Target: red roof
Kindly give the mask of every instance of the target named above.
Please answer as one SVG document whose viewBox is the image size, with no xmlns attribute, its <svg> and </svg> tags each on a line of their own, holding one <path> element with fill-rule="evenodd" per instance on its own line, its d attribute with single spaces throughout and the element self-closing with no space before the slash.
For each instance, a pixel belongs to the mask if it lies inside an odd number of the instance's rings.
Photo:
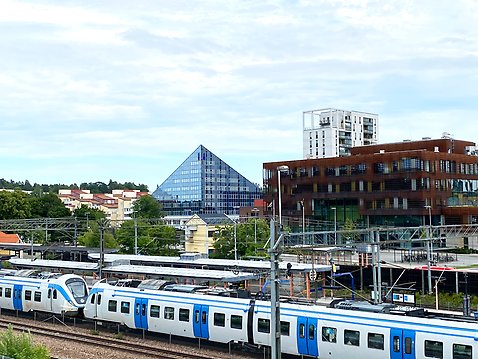
<svg viewBox="0 0 478 359">
<path fill-rule="evenodd" d="M 3 232 L 0 232 L 0 243 L 20 243 L 20 238 L 18 234 L 7 234 Z"/>
</svg>

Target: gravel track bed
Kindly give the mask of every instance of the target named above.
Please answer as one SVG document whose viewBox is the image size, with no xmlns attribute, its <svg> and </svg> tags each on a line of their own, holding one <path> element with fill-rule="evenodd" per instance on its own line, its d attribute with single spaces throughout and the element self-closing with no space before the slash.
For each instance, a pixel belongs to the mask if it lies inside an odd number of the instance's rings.
<svg viewBox="0 0 478 359">
<path fill-rule="evenodd" d="M 136 359 L 141 359 L 152 358 L 152 356 L 130 354 L 112 349 L 101 348 L 91 345 L 87 345 L 68 341 L 67 339 L 64 340 L 35 335 L 32 335 L 34 342 L 40 344 L 44 345 L 49 348 L 52 357 L 62 359 L 104 359 L 109 358 Z M 160 339 L 156 340 L 148 339 L 139 339 L 125 335 L 120 339 L 130 343 L 140 343 L 154 346 L 158 348 L 164 348 L 173 349 L 180 352 L 184 352 L 184 358 L 188 358 L 188 353 L 195 353 L 209 356 L 212 359 L 225 359 L 256 358 L 256 356 L 249 356 L 244 353 L 234 353 L 220 352 L 206 349 L 202 349 L 171 343 L 165 342 Z M 58 328 L 58 330 L 64 330 L 64 326 L 60 324 L 52 324 L 51 322 L 33 321 L 32 319 L 2 315 L 0 318 L 9 320 L 13 324 L 17 323 L 26 325 L 34 323 L 48 328 Z M 69 333 L 82 333 L 91 334 L 93 330 L 76 327 L 69 327 Z M 116 335 L 108 331 L 103 331 L 99 328 L 99 337 L 117 338 Z"/>
</svg>

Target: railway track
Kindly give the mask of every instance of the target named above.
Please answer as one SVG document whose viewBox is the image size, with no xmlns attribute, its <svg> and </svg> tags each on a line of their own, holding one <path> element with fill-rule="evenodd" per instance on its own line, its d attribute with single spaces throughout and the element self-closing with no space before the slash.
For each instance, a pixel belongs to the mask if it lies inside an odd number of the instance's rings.
<svg viewBox="0 0 478 359">
<path fill-rule="evenodd" d="M 114 338 L 102 337 L 95 335 L 75 332 L 73 334 L 70 329 L 66 327 L 63 328 L 58 326 L 51 328 L 35 324 L 15 322 L 10 319 L 0 319 L 0 328 L 7 328 L 10 324 L 15 331 L 28 331 L 33 335 L 46 336 L 55 339 L 78 343 L 84 345 L 100 347 L 111 349 L 120 352 L 136 355 L 150 356 L 158 358 L 173 359 L 181 359 L 185 358 L 200 359 L 215 359 L 210 353 L 206 354 L 200 354 L 189 351 L 185 351 L 179 352 L 175 350 L 142 344 Z M 224 356 L 218 356 L 215 358 L 224 358 Z"/>
</svg>

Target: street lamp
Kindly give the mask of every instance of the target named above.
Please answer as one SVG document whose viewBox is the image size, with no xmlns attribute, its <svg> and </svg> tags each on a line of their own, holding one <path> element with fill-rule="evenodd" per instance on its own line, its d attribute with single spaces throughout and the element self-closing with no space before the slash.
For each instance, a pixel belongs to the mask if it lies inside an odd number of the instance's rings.
<svg viewBox="0 0 478 359">
<path fill-rule="evenodd" d="M 302 210 L 302 234 L 303 244 L 305 247 L 305 206 L 304 199 L 302 199 L 299 203 L 301 204 Z"/>
<path fill-rule="evenodd" d="M 334 212 L 334 244 L 336 247 L 337 243 L 337 208 L 335 207 L 331 207 L 331 211 L 332 209 Z"/>
<path fill-rule="evenodd" d="M 289 170 L 289 167 L 285 165 L 282 165 L 277 167 L 278 185 L 278 198 L 279 218 L 279 225 L 282 226 L 282 212 L 281 193 L 281 172 L 285 172 Z"/>
<path fill-rule="evenodd" d="M 251 213 L 254 213 L 254 237 L 255 249 L 255 253 L 257 253 L 257 215 L 259 211 L 259 209 L 257 208 L 253 208 L 251 211 Z"/>
<path fill-rule="evenodd" d="M 231 220 L 234 224 L 234 255 L 236 261 L 237 259 L 237 232 L 236 227 L 237 223 L 235 219 L 234 219 L 230 216 L 224 213 L 225 216 Z"/>
<path fill-rule="evenodd" d="M 433 254 L 432 239 L 431 217 L 431 209 L 432 209 L 430 205 L 426 205 L 425 207 L 428 211 L 429 217 L 428 236 L 427 247 L 427 264 L 428 286 L 428 290 L 429 294 L 432 294 L 432 284 L 431 271 L 431 267 L 430 269 Z"/>
</svg>

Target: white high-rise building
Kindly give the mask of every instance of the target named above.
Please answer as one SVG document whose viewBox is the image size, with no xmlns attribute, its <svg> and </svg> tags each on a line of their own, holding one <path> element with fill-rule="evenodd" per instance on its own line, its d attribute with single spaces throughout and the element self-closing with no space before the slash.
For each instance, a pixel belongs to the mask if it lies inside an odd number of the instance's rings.
<svg viewBox="0 0 478 359">
<path fill-rule="evenodd" d="M 305 159 L 314 158 L 320 158 L 344 156 L 350 155 L 350 149 L 355 146 L 369 145 L 378 143 L 378 115 L 369 113 L 353 111 L 348 111 L 328 108 L 303 112 L 303 155 Z"/>
</svg>

